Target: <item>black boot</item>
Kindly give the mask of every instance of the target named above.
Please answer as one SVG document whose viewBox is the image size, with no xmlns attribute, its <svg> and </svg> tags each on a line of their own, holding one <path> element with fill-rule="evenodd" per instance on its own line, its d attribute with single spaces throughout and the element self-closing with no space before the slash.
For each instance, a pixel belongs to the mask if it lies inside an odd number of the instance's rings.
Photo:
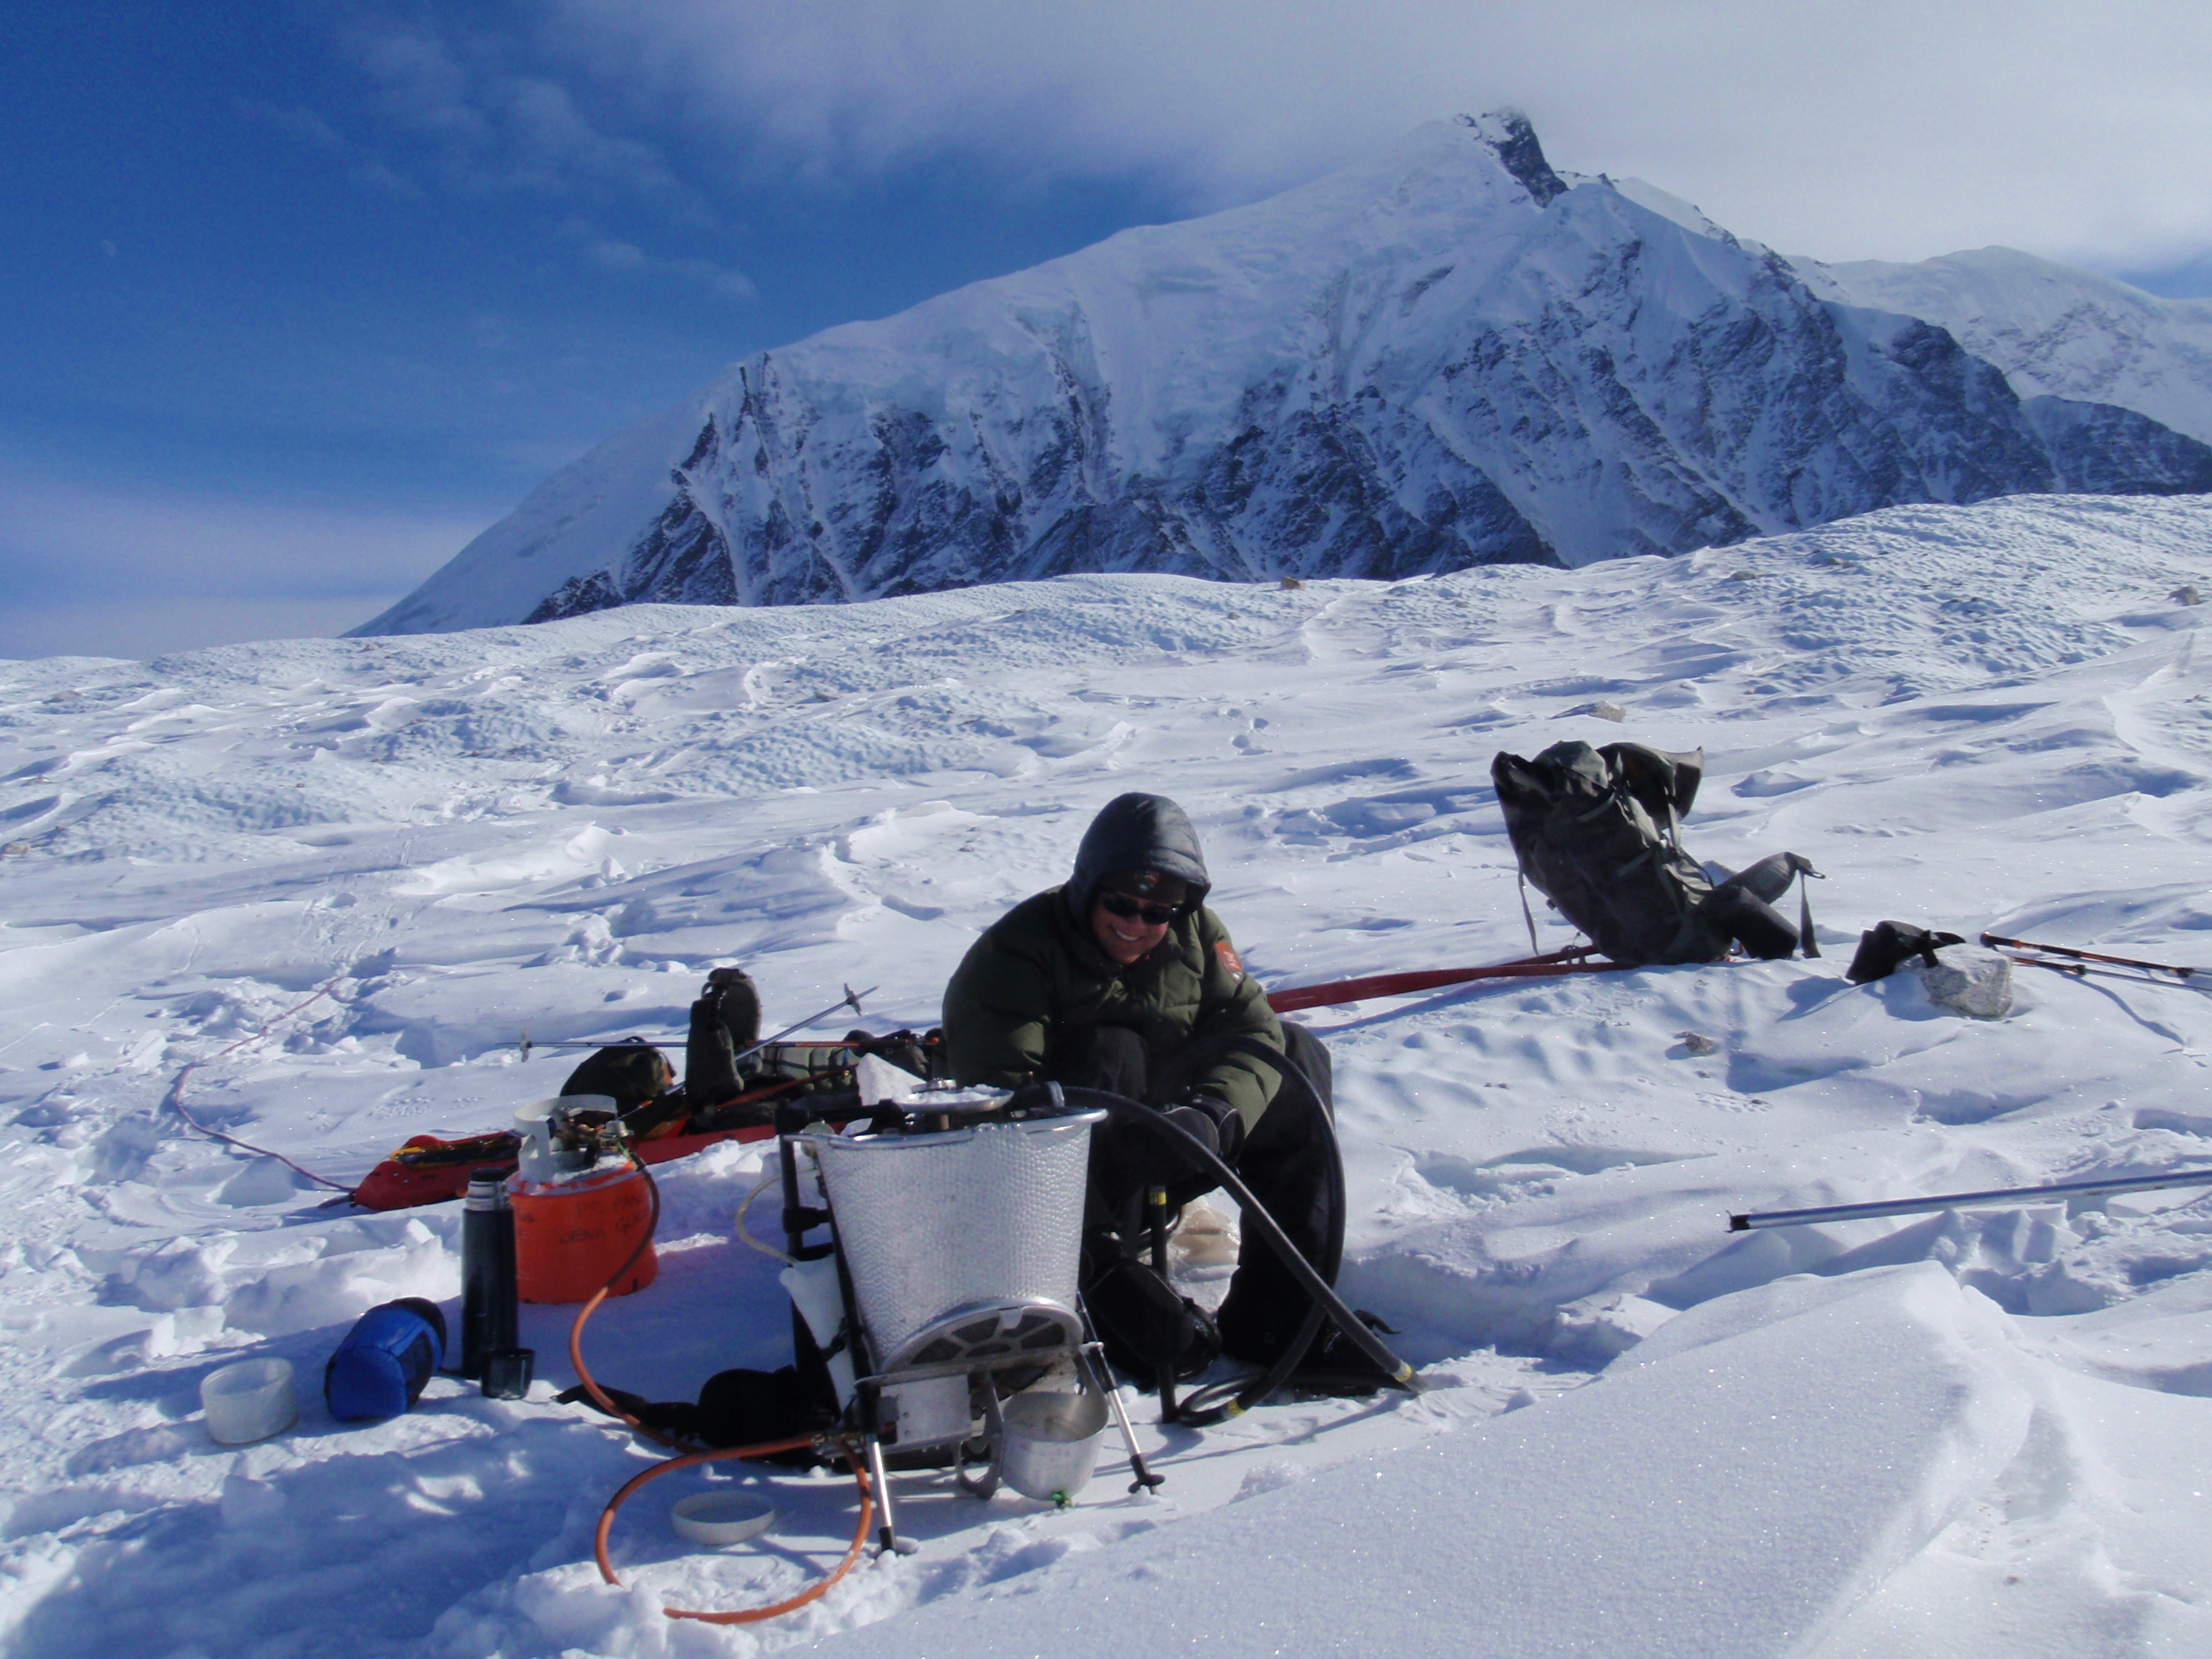
<svg viewBox="0 0 2212 1659">
<path fill-rule="evenodd" d="M 736 1057 L 758 1042 L 762 1011 L 756 986 L 742 969 L 723 968 L 712 970 L 700 998 L 692 1005 L 686 1049 L 685 1094 L 695 1113 L 709 1112 L 743 1091 Z"/>
<path fill-rule="evenodd" d="M 1376 1393 L 1393 1380 L 1364 1348 L 1337 1327 L 1327 1326 L 1284 1385 L 1294 1392 L 1332 1396 L 1364 1396 Z M 1373 1330 L 1387 1334 L 1396 1334 L 1379 1317 L 1364 1310 L 1355 1310 L 1358 1317 Z"/>
<path fill-rule="evenodd" d="M 1177 1381 L 1186 1381 L 1202 1373 L 1221 1353 L 1221 1338 L 1211 1316 L 1192 1299 L 1182 1296 L 1146 1262 L 1126 1254 L 1111 1234 L 1094 1233 L 1085 1239 L 1082 1291 L 1085 1306 L 1109 1362 L 1121 1371 L 1151 1382 L 1164 1366 L 1172 1366 Z"/>
</svg>

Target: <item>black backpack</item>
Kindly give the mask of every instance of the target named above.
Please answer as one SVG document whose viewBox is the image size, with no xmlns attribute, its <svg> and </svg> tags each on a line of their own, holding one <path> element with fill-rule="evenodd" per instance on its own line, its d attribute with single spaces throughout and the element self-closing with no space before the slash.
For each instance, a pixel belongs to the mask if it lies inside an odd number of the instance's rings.
<svg viewBox="0 0 2212 1659">
<path fill-rule="evenodd" d="M 1796 878 L 1818 876 L 1808 860 L 1793 853 L 1775 854 L 1717 885 L 1680 844 L 1680 822 L 1693 803 L 1703 773 L 1703 750 L 1675 754 L 1628 742 L 1595 748 L 1579 741 L 1555 744 L 1532 760 L 1501 751 L 1491 771 L 1522 880 L 1535 886 L 1612 961 L 1625 965 L 1708 962 L 1724 957 L 1735 941 L 1760 958 L 1784 957 L 1802 945 L 1807 957 L 1818 956 L 1808 900 L 1801 894 L 1801 924 L 1793 925 L 1772 907 Z M 1523 895 L 1533 949 L 1535 929 Z"/>
</svg>

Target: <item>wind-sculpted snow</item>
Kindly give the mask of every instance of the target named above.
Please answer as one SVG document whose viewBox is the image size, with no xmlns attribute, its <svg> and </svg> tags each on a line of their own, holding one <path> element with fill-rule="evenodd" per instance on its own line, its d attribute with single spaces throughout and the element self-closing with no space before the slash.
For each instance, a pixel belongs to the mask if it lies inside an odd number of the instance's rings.
<svg viewBox="0 0 2212 1659">
<path fill-rule="evenodd" d="M 1687 1315 L 1658 1339 L 1674 1352 L 1617 1366 L 1605 1383 L 1462 1434 L 1350 1462 L 1167 1532 L 1079 1558 L 1057 1571 L 1049 1619 L 1091 1653 L 1134 1604 L 1163 1645 L 1233 1656 L 1394 1654 L 1469 1659 L 1539 1659 L 1620 1653 L 1650 1659 L 1698 1659 L 1804 1651 L 1890 1573 L 1924 1547 L 2013 1461 L 2028 1431 L 2032 1399 L 2005 1361 L 2000 1316 L 1929 1267 L 1759 1296 L 1755 1328 Z M 830 1653 L 918 1659 L 998 1659 L 1035 1653 L 1042 1622 L 1007 1618 L 1006 1601 L 985 1592 L 831 1645 Z M 1231 1584 L 1245 1614 L 1223 1619 L 1220 1598 Z M 1286 1534 L 1316 1540 L 1319 1555 L 1282 1548 Z M 1637 1535 L 1633 1550 L 1604 1549 L 1607 1533 Z M 1849 1391 L 1824 1387 L 1840 1367 L 1853 1377 Z"/>
<path fill-rule="evenodd" d="M 2069 496 L 1910 507 L 1683 556 L 1281 586 L 1141 574 L 1075 575 L 828 607 L 632 606 L 530 628 L 234 647 L 139 664 L 82 659 L 0 664 L 0 1645 L 12 1655 L 670 1656 L 830 1651 L 1680 1653 L 1901 1659 L 2207 1651 L 2212 1567 L 2200 1513 L 2212 1469 L 2212 1200 L 2204 1189 L 1729 1235 L 1729 1212 L 2212 1165 L 2212 1006 L 2197 984 L 2017 969 L 2014 1010 L 1989 1023 L 1946 1012 L 1913 973 L 1859 987 L 1840 977 L 1859 932 L 1885 916 L 2204 965 L 2212 933 L 2212 673 L 2195 645 L 2212 582 L 2212 500 Z M 560 1085 L 564 1060 L 517 1041 L 673 1035 L 711 965 L 745 963 L 780 1023 L 870 986 L 863 1025 L 923 1025 L 975 932 L 1065 872 L 1089 815 L 1128 788 L 1168 793 L 1192 811 L 1243 959 L 1270 987 L 1521 956 L 1529 945 L 1487 763 L 1567 738 L 1707 750 L 1689 848 L 1729 867 L 1786 847 L 1814 860 L 1820 959 L 1653 969 L 1442 992 L 1302 1015 L 1331 1045 L 1352 1214 L 1343 1284 L 1424 1373 L 1420 1398 L 1275 1402 L 1203 1435 L 1162 1433 L 1129 1395 L 1168 1486 L 1139 1501 L 1115 1452 L 1068 1510 L 900 1478 L 918 1556 L 868 1562 L 801 1614 L 741 1632 L 672 1624 L 663 1606 L 737 1607 L 792 1593 L 835 1559 L 853 1524 L 850 1483 L 746 1468 L 783 1512 L 772 1547 L 693 1553 L 665 1525 L 673 1480 L 634 1502 L 614 1534 L 627 1590 L 600 1584 L 589 1547 L 599 1504 L 643 1462 L 565 1388 L 568 1310 L 524 1310 L 540 1377 L 526 1401 L 494 1402 L 447 1377 L 390 1423 L 331 1422 L 314 1382 L 345 1326 L 382 1299 L 458 1295 L 454 1206 L 371 1216 L 185 1129 L 167 1096 L 221 1128 L 349 1181 L 410 1134 L 489 1130 Z M 784 1364 L 790 1331 L 776 1264 L 731 1236 L 761 1154 L 731 1145 L 663 1168 L 660 1279 L 599 1312 L 586 1342 L 605 1381 L 672 1401 L 724 1367 Z M 281 1355 L 301 1376 L 300 1427 L 244 1450 L 207 1440 L 195 1389 L 218 1364 Z M 1227 1269 L 1194 1223 L 1178 1272 L 1194 1295 L 1218 1297 Z M 1571 938 L 1536 900 L 1540 945 Z"/>
<path fill-rule="evenodd" d="M 1929 321 L 1850 303 L 1833 276 L 1799 270 L 1648 191 L 1554 173 L 1525 120 L 1499 114 L 1422 128 L 1387 156 L 1255 205 L 1184 224 L 1131 230 L 1075 255 L 738 362 L 690 403 L 615 440 L 562 473 L 362 634 L 396 634 L 555 618 L 653 600 L 744 605 L 830 603 L 1087 572 L 1152 571 L 1237 580 L 1278 576 L 1393 578 L 1496 563 L 1567 563 L 1725 544 L 1911 501 L 1966 502 L 2029 491 L 2160 493 L 2212 489 L 2212 449 L 2128 408 L 2016 395 L 2002 374 Z"/>
</svg>

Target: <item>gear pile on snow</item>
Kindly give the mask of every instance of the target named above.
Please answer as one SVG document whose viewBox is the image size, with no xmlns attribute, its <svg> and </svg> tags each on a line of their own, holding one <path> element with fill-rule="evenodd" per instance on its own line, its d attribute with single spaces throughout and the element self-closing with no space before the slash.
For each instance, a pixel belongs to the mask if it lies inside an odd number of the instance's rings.
<svg viewBox="0 0 2212 1659">
<path fill-rule="evenodd" d="M 693 1153 L 720 1139 L 764 1139 L 771 1134 L 777 1102 L 803 1094 L 859 1112 L 854 1068 L 871 1054 L 914 1076 L 937 1081 L 949 1077 L 940 1032 L 902 1030 L 881 1036 L 854 1029 L 840 1040 L 759 1042 L 760 1008 L 757 988 L 741 968 L 715 968 L 691 1008 L 685 1078 L 678 1083 L 665 1054 L 642 1040 L 613 1043 L 595 1050 L 571 1072 L 559 1093 L 611 1097 L 623 1129 L 642 1162 L 657 1164 Z M 475 1172 L 510 1172 L 517 1164 L 517 1136 L 504 1131 L 457 1139 L 416 1134 L 369 1172 L 350 1195 L 356 1205 L 380 1212 L 459 1198 Z"/>
</svg>

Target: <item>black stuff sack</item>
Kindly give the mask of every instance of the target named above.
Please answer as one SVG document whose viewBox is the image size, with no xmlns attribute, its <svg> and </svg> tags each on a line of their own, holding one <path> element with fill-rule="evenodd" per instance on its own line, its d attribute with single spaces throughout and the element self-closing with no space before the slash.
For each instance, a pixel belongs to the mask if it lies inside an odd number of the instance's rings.
<svg viewBox="0 0 2212 1659">
<path fill-rule="evenodd" d="M 606 1046 L 593 1052 L 573 1071 L 561 1089 L 562 1096 L 590 1095 L 607 1097 L 615 1100 L 617 1114 L 626 1115 L 668 1091 L 674 1084 L 674 1074 L 665 1056 L 656 1048 L 641 1042 L 627 1042 Z"/>
<path fill-rule="evenodd" d="M 720 1449 L 762 1444 L 828 1432 L 836 1427 L 839 1413 L 826 1370 L 811 1378 L 793 1364 L 771 1371 L 740 1368 L 716 1373 L 703 1384 L 697 1401 L 654 1402 L 620 1389 L 601 1385 L 601 1392 L 617 1409 L 644 1427 L 692 1444 Z M 823 1461 L 810 1447 L 768 1455 L 761 1460 L 804 1468 Z M 605 1408 L 580 1383 L 555 1396 L 556 1404 L 580 1404 L 605 1413 Z"/>
<path fill-rule="evenodd" d="M 447 1334 L 441 1310 L 428 1300 L 410 1297 L 380 1304 L 362 1316 L 326 1364 L 324 1383 L 326 1403 L 333 1419 L 342 1421 L 383 1419 L 401 1415 L 416 1402 L 428 1380 L 442 1364 Z"/>
<path fill-rule="evenodd" d="M 760 1041 L 762 1006 L 757 985 L 740 967 L 723 967 L 712 969 L 700 997 L 692 1004 L 686 1048 L 685 1090 L 695 1112 L 713 1109 L 745 1090 L 740 1071 L 741 1058 Z"/>
<path fill-rule="evenodd" d="M 1808 957 L 1818 956 L 1808 901 L 1801 895 L 1801 920 L 1795 925 L 1773 907 L 1794 881 L 1820 874 L 1802 854 L 1777 853 L 1717 884 L 1680 844 L 1680 824 L 1694 801 L 1704 769 L 1703 751 L 1674 753 L 1627 742 L 1599 747 L 1565 740 L 1530 758 L 1500 752 L 1491 773 L 1523 880 L 1537 888 L 1613 962 L 1626 966 L 1715 961 L 1739 942 L 1750 955 L 1773 960 L 1802 947 Z"/>
</svg>

